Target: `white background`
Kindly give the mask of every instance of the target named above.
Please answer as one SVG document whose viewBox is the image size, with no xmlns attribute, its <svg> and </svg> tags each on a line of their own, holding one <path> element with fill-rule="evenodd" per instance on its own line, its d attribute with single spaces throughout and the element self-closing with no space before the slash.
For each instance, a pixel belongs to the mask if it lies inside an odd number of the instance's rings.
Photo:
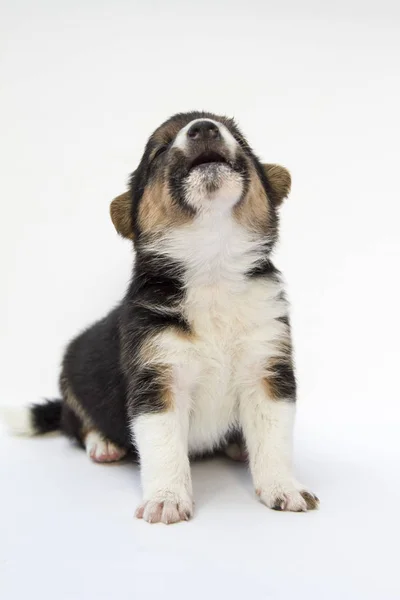
<svg viewBox="0 0 400 600">
<path fill-rule="evenodd" d="M 180 2 L 10 0 L 1 4 L 1 193 L 0 404 L 19 404 L 57 395 L 57 377 L 64 345 L 77 331 L 105 313 L 122 297 L 130 274 L 132 251 L 128 242 L 117 237 L 107 213 L 110 200 L 124 190 L 151 131 L 174 112 L 201 108 L 235 117 L 262 160 L 285 164 L 292 172 L 293 190 L 282 210 L 281 242 L 275 261 L 286 275 L 291 300 L 299 384 L 296 456 L 298 477 L 322 498 L 320 512 L 304 514 L 275 513 L 256 502 L 247 469 L 222 459 L 193 465 L 196 519 L 173 527 L 151 526 L 132 518 L 140 496 L 138 470 L 134 465 L 102 466 L 91 464 L 83 453 L 58 436 L 28 441 L 0 436 L 0 594 L 3 599 L 196 598 L 245 598 L 392 599 L 400 597 L 398 555 L 400 486 L 399 481 L 399 251 L 400 19 L 397 1 L 276 2 L 260 1 Z"/>
</svg>

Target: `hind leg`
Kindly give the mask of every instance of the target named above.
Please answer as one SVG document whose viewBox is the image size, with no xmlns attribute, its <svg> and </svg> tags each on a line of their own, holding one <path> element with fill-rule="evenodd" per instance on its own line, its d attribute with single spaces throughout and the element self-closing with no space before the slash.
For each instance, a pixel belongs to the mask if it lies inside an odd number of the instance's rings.
<svg viewBox="0 0 400 600">
<path fill-rule="evenodd" d="M 126 454 L 126 450 L 119 447 L 105 438 L 96 430 L 91 430 L 84 436 L 84 443 L 87 455 L 95 462 L 104 463 L 115 462 L 123 458 Z"/>
<path fill-rule="evenodd" d="M 81 410 L 80 416 L 65 403 L 63 405 L 61 421 L 61 428 L 67 436 L 76 440 L 85 449 L 87 454 L 93 461 L 101 463 L 118 461 L 126 455 L 126 450 L 117 446 L 100 434 L 86 414 Z"/>
<path fill-rule="evenodd" d="M 224 454 L 233 460 L 240 462 L 248 462 L 248 454 L 245 445 L 240 444 L 235 442 L 228 444 L 224 450 Z"/>
<path fill-rule="evenodd" d="M 223 450 L 224 454 L 230 458 L 236 461 L 243 462 L 248 462 L 248 454 L 245 442 L 243 435 L 241 431 L 237 431 L 230 436 L 227 446 Z"/>
</svg>

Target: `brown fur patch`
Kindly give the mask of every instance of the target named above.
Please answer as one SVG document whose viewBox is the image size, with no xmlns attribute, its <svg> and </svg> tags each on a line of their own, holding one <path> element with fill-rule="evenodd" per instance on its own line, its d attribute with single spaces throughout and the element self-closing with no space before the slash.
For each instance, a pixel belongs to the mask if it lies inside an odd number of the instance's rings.
<svg viewBox="0 0 400 600">
<path fill-rule="evenodd" d="M 150 335 L 141 345 L 137 362 L 137 368 L 144 373 L 147 372 L 155 382 L 159 391 L 157 395 L 157 409 L 163 411 L 171 410 L 174 406 L 175 401 L 173 392 L 174 380 L 174 375 L 172 366 L 168 363 L 171 344 L 175 345 L 179 344 L 182 351 L 189 350 L 193 337 L 192 333 L 184 331 L 178 327 L 170 326 L 164 331 L 154 335 Z"/>
<path fill-rule="evenodd" d="M 269 376 L 265 376 L 267 377 L 264 377 L 262 382 L 266 393 L 269 399 L 277 399 L 276 396 L 276 392 L 275 387 L 272 382 L 272 378 Z"/>
<path fill-rule="evenodd" d="M 145 233 L 152 234 L 156 234 L 165 230 L 173 226 L 183 225 L 191 219 L 190 215 L 184 212 L 174 201 L 166 185 L 163 181 L 157 180 L 146 188 L 140 203 L 138 218 L 140 230 Z"/>
<path fill-rule="evenodd" d="M 268 377 L 263 378 L 263 382 L 264 388 L 268 398 L 270 398 L 275 400 L 276 399 L 274 396 L 274 388 L 270 383 L 270 381 Z"/>
<path fill-rule="evenodd" d="M 263 380 L 263 384 L 267 395 L 270 399 L 277 400 L 295 400 L 296 392 L 296 385 L 292 359 L 292 350 L 290 340 L 283 339 L 280 343 L 280 353 L 276 356 L 270 358 L 266 367 L 266 375 Z"/>
<path fill-rule="evenodd" d="M 115 228 L 122 237 L 133 239 L 133 231 L 131 219 L 131 201 L 130 192 L 125 193 L 120 195 L 111 202 L 110 211 L 111 218 Z"/>
<path fill-rule="evenodd" d="M 174 397 L 172 390 L 172 373 L 170 367 L 164 367 L 160 372 L 160 378 L 163 384 L 163 390 L 160 396 L 160 399 L 163 404 L 165 411 L 172 410 L 175 404 Z"/>
<path fill-rule="evenodd" d="M 263 167 L 272 188 L 274 192 L 274 205 L 279 206 L 282 202 L 288 195 L 290 191 L 291 187 L 291 176 L 288 170 L 280 165 L 272 164 L 264 164 Z"/>
<path fill-rule="evenodd" d="M 152 365 L 151 364 L 143 368 L 145 371 L 150 369 L 152 378 L 156 383 L 158 391 L 157 396 L 157 411 L 168 411 L 174 409 L 175 401 L 173 391 L 173 375 L 171 366 L 162 364 Z"/>
<path fill-rule="evenodd" d="M 61 373 L 60 382 L 60 387 L 62 392 L 63 400 L 81 421 L 82 423 L 82 432 L 86 432 L 94 428 L 93 422 L 71 389 L 71 388 L 65 375 Z"/>
<path fill-rule="evenodd" d="M 143 366 L 149 365 L 149 366 L 161 364 L 168 359 L 168 347 L 170 342 L 165 342 L 165 338 L 172 340 L 175 343 L 181 344 L 183 349 L 189 349 L 190 345 L 195 340 L 195 334 L 184 330 L 176 326 L 170 326 L 162 332 L 152 335 L 150 335 L 142 342 L 139 354 L 139 363 Z"/>
<path fill-rule="evenodd" d="M 264 234 L 268 231 L 269 221 L 269 215 L 268 202 L 264 188 L 254 168 L 251 169 L 249 190 L 244 199 L 235 206 L 233 213 L 236 221 L 247 229 L 256 233 L 260 233 Z"/>
<path fill-rule="evenodd" d="M 246 196 L 234 209 L 234 216 L 239 224 L 251 231 L 263 234 L 267 233 L 270 225 L 270 216 L 267 196 L 264 188 L 254 168 L 251 168 L 249 190 Z M 291 179 L 289 172 L 283 167 L 273 164 L 265 164 L 263 167 L 273 192 L 270 199 L 275 206 L 279 206 L 290 191 Z"/>
</svg>

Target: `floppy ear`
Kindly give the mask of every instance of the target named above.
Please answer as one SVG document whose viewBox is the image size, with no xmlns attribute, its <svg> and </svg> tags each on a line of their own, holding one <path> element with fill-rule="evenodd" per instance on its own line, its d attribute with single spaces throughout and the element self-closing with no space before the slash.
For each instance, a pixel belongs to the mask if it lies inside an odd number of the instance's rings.
<svg viewBox="0 0 400 600">
<path fill-rule="evenodd" d="M 263 166 L 264 170 L 273 192 L 274 198 L 272 198 L 275 205 L 279 206 L 288 195 L 291 187 L 291 177 L 289 171 L 285 168 L 279 165 L 273 164 L 264 164 Z"/>
<path fill-rule="evenodd" d="M 128 192 L 118 196 L 111 202 L 110 211 L 111 218 L 115 228 L 120 236 L 134 240 L 131 218 L 131 200 L 130 193 Z"/>
</svg>

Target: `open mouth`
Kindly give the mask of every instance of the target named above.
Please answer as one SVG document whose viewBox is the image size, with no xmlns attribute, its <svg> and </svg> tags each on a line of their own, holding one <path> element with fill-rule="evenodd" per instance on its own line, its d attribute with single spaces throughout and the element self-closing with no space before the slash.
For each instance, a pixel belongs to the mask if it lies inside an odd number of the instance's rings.
<svg viewBox="0 0 400 600">
<path fill-rule="evenodd" d="M 212 164 L 218 163 L 227 164 L 227 161 L 225 157 L 217 152 L 213 151 L 204 151 L 195 158 L 190 165 L 190 169 L 193 169 L 197 167 Z"/>
</svg>

